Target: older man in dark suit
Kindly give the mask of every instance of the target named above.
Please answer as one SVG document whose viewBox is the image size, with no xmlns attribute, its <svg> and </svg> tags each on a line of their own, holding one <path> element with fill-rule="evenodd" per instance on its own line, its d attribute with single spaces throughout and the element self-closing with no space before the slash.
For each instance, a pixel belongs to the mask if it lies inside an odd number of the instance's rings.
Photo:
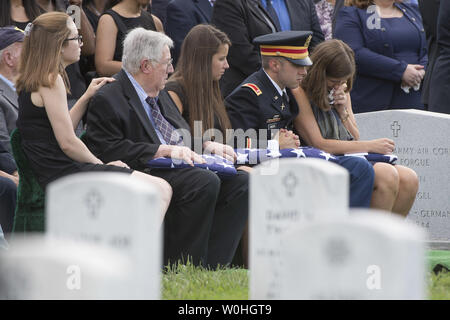
<svg viewBox="0 0 450 320">
<path fill-rule="evenodd" d="M 10 134 L 15 128 L 18 115 L 18 97 L 14 85 L 14 80 L 18 73 L 18 65 L 24 36 L 23 32 L 16 28 L 12 27 L 0 28 L 0 142 L 3 142 L 7 150 L 11 153 L 10 138 Z"/>
<path fill-rule="evenodd" d="M 297 30 L 312 31 L 311 50 L 324 39 L 315 9 L 314 0 L 216 0 L 214 5 L 211 23 L 227 34 L 232 42 L 229 52 L 228 59 L 230 67 L 225 73 L 221 81 L 221 89 L 224 97 L 231 93 L 241 82 L 253 73 L 261 68 L 261 60 L 257 46 L 252 43 L 253 39 L 259 36 L 283 30 Z"/>
<path fill-rule="evenodd" d="M 169 157 L 183 160 L 189 163 L 203 161 L 201 157 L 186 146 L 179 145 L 179 139 L 172 139 L 177 128 L 189 131 L 189 126 L 183 118 L 166 91 L 161 91 L 164 87 L 169 73 L 173 72 L 170 50 L 173 41 L 163 34 L 138 28 L 129 33 L 124 42 L 123 69 L 115 76 L 116 81 L 101 88 L 93 98 L 89 106 L 86 138 L 87 144 L 94 154 L 104 161 L 112 158 L 119 159 L 133 168 L 165 179 L 173 188 L 173 196 L 164 220 L 164 263 L 176 262 L 180 259 L 190 259 L 196 265 L 200 264 L 214 267 L 230 263 L 243 232 L 248 217 L 248 175 L 242 171 L 230 179 L 222 180 L 213 172 L 195 167 L 183 169 L 147 169 L 148 160 L 160 157 Z"/>
<path fill-rule="evenodd" d="M 174 49 L 172 50 L 172 54 L 175 65 L 178 59 L 183 41 L 188 32 L 196 25 L 204 23 L 209 23 L 211 19 L 213 8 L 213 1 L 207 0 L 171 0 L 167 7 L 167 19 L 166 30 L 168 35 L 174 42 Z"/>
</svg>

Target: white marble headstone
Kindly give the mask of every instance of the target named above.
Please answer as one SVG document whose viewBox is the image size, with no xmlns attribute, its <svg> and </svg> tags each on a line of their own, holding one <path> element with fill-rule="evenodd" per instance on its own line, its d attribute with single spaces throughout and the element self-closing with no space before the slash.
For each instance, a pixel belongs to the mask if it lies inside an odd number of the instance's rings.
<svg viewBox="0 0 450 320">
<path fill-rule="evenodd" d="M 270 162 L 278 161 L 277 170 L 271 174 L 262 166 L 255 167 L 250 176 L 250 206 L 249 231 L 250 239 L 249 243 L 250 289 L 250 299 L 278 299 L 281 285 L 280 263 L 279 256 L 281 248 L 287 244 L 282 241 L 283 235 L 293 228 L 314 221 L 338 216 L 342 217 L 348 214 L 349 175 L 345 169 L 333 163 L 318 159 L 281 159 L 269 161 L 264 165 L 270 165 Z"/>
<path fill-rule="evenodd" d="M 397 164 L 403 165 L 415 170 L 419 178 L 419 190 L 414 204 L 407 218 L 427 230 L 432 241 L 450 241 L 450 115 L 416 110 L 392 110 L 357 114 L 356 118 L 360 133 L 360 140 L 367 140 L 386 137 L 394 140 L 396 146 L 394 152 L 399 158 Z"/>
<path fill-rule="evenodd" d="M 280 269 L 282 286 L 278 296 L 282 299 L 425 299 L 425 269 L 424 232 L 419 227 L 394 215 L 372 210 L 352 210 L 350 217 L 333 221 L 323 221 L 293 229 L 283 239 L 286 245 L 281 249 L 280 255 L 281 265 Z"/>
<path fill-rule="evenodd" d="M 129 175 L 117 173 L 82 173 L 63 178 L 49 185 L 47 190 L 46 211 L 46 218 L 47 231 L 51 236 L 63 237 L 113 248 L 127 255 L 132 264 L 132 269 L 129 274 L 129 286 L 122 294 L 122 299 L 160 299 L 160 283 L 162 260 L 162 229 L 160 225 L 160 198 L 154 185 L 132 179 Z"/>
<path fill-rule="evenodd" d="M 129 260 L 122 254 L 110 249 L 89 244 L 77 243 L 60 239 L 54 239 L 43 236 L 28 236 L 25 240 L 15 238 L 11 243 L 9 250 L 0 252 L 0 300 L 6 299 L 10 300 L 23 299 L 29 300 L 41 299 L 45 300 L 50 299 L 64 300 L 69 299 L 116 299 L 122 296 L 119 291 L 124 290 L 126 282 L 125 274 L 130 270 Z"/>
</svg>

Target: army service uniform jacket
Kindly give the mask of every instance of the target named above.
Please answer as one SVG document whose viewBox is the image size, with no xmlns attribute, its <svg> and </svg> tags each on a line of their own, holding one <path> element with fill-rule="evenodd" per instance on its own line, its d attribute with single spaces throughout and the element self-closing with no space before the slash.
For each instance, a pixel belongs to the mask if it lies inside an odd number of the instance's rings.
<svg viewBox="0 0 450 320">
<path fill-rule="evenodd" d="M 286 88 L 287 98 L 280 96 L 279 92 L 263 69 L 261 69 L 251 75 L 225 99 L 225 103 L 228 115 L 234 130 L 241 129 L 245 130 L 254 129 L 257 133 L 257 139 L 262 141 L 251 141 L 251 145 L 242 146 L 238 145 L 239 148 L 245 147 L 260 148 L 264 148 L 267 140 L 271 140 L 278 130 L 284 128 L 288 130 L 293 130 L 293 121 L 299 112 L 299 108 L 289 89 Z M 259 134 L 259 129 L 267 129 L 267 134 Z"/>
</svg>

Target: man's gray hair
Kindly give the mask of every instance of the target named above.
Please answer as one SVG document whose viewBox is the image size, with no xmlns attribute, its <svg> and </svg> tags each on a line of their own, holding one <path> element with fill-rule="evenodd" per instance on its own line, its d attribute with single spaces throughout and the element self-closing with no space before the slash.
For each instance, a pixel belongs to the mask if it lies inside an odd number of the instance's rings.
<svg viewBox="0 0 450 320">
<path fill-rule="evenodd" d="M 124 41 L 123 48 L 122 65 L 125 70 L 131 74 L 139 73 L 141 61 L 144 59 L 148 59 L 154 62 L 161 61 L 164 46 L 173 47 L 173 42 L 169 37 L 162 33 L 149 30 L 140 27 L 132 30 L 128 33 Z"/>
</svg>

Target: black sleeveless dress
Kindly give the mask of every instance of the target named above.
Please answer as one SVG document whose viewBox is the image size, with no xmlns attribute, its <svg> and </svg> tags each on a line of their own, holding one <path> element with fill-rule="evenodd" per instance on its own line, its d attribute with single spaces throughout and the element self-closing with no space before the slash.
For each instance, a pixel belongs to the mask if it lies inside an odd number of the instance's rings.
<svg viewBox="0 0 450 320">
<path fill-rule="evenodd" d="M 133 170 L 116 166 L 76 162 L 70 158 L 61 150 L 55 136 L 46 112 L 45 108 L 36 106 L 31 102 L 31 93 L 23 91 L 18 96 L 19 108 L 17 126 L 20 132 L 22 139 L 22 148 L 28 159 L 29 164 L 40 184 L 45 189 L 47 184 L 61 177 L 78 172 L 98 171 L 121 172 L 132 174 Z"/>
<path fill-rule="evenodd" d="M 128 31 L 138 27 L 141 27 L 148 30 L 156 31 L 156 26 L 152 16 L 149 12 L 142 10 L 140 17 L 130 18 L 124 17 L 120 15 L 116 12 L 111 9 L 104 12 L 104 14 L 108 14 L 113 18 L 118 30 L 116 38 L 116 46 L 113 59 L 115 61 L 122 61 L 123 47 L 123 42 Z"/>
</svg>

